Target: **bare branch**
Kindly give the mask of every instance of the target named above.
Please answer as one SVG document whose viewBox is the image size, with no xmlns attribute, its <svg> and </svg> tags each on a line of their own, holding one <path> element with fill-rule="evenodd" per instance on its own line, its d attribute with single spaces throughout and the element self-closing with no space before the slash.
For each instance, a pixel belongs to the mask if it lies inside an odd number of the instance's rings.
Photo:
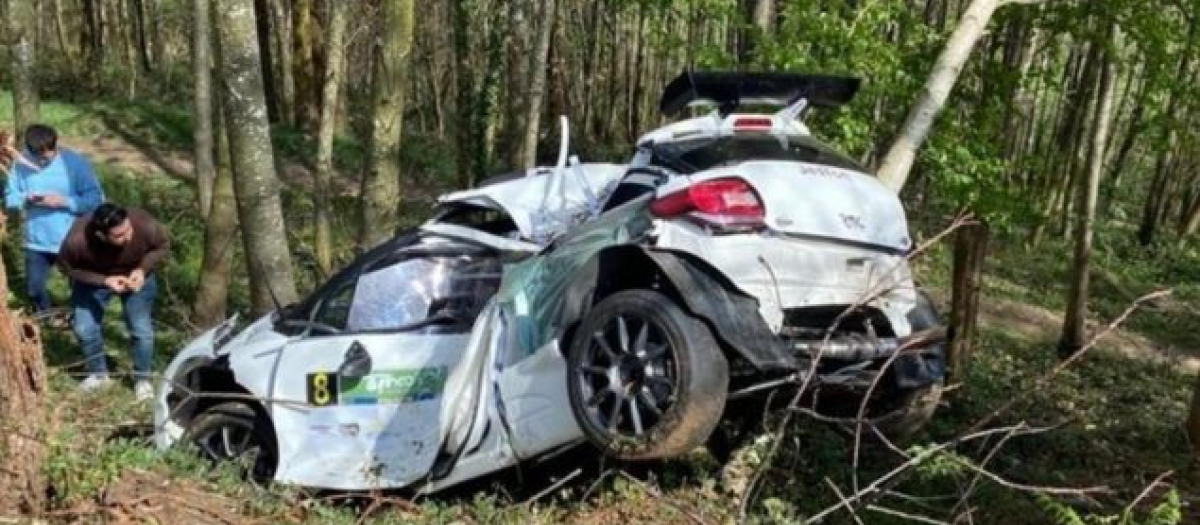
<svg viewBox="0 0 1200 525">
<path fill-rule="evenodd" d="M 1011 432 L 1019 435 L 1034 434 L 1047 431 L 1047 428 L 1031 428 L 1023 422 L 1014 426 L 982 430 L 963 435 L 947 442 L 934 445 L 922 451 L 903 463 L 878 478 L 869 485 L 849 496 L 846 501 L 852 504 L 856 503 L 871 495 L 879 493 L 887 486 L 899 478 L 901 474 L 922 463 L 937 454 L 966 442 Z M 809 523 L 818 523 L 841 508 L 843 504 L 839 503 L 818 513 L 809 519 Z"/>
<path fill-rule="evenodd" d="M 851 515 L 855 522 L 860 525 L 864 525 L 854 508 L 846 499 L 844 495 L 834 482 L 825 476 L 824 481 L 831 489 L 839 499 L 842 504 Z"/>
<path fill-rule="evenodd" d="M 670 507 L 686 516 L 694 522 L 703 525 L 708 523 L 684 507 L 665 496 L 657 489 L 634 477 L 620 470 L 619 474 L 638 486 L 649 495 Z"/>
<path fill-rule="evenodd" d="M 1161 484 L 1164 479 L 1174 474 L 1174 471 L 1167 471 L 1160 475 L 1148 485 L 1143 490 L 1124 510 L 1123 514 L 1128 514 L 1132 512 L 1141 501 L 1148 497 L 1155 487 Z"/>
<path fill-rule="evenodd" d="M 937 520 L 923 516 L 907 513 L 873 504 L 869 504 L 865 508 L 872 511 L 922 523 L 933 525 L 952 525 L 948 522 Z"/>
</svg>

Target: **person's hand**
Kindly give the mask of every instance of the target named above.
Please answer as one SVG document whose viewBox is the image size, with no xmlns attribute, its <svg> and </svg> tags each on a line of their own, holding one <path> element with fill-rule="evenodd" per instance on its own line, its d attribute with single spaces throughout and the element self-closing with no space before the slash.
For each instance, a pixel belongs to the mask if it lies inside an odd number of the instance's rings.
<svg viewBox="0 0 1200 525">
<path fill-rule="evenodd" d="M 66 199 L 60 195 L 53 193 L 42 194 L 40 205 L 51 208 L 61 208 L 66 206 Z"/>
<path fill-rule="evenodd" d="M 110 290 L 116 293 L 124 293 L 128 288 L 128 278 L 124 276 L 110 276 L 105 278 L 104 283 Z"/>
<path fill-rule="evenodd" d="M 132 271 L 126 279 L 126 285 L 129 290 L 136 292 L 140 290 L 145 283 L 145 276 L 142 269 L 139 268 Z"/>
</svg>

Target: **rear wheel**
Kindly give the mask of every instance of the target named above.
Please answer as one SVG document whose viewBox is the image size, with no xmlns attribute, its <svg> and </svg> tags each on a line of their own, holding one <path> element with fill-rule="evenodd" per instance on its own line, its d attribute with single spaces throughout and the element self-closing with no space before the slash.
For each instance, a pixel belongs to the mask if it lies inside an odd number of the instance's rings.
<svg viewBox="0 0 1200 525">
<path fill-rule="evenodd" d="M 719 421 L 724 408 L 728 385 L 728 364 L 709 328 L 702 322 L 686 313 L 670 299 L 659 293 L 646 290 L 631 290 L 613 294 L 598 304 L 589 314 L 576 332 L 569 350 L 569 393 L 572 409 L 586 437 L 609 456 L 624 460 L 666 458 L 684 454 L 704 444 Z"/>
<path fill-rule="evenodd" d="M 233 462 L 238 464 L 245 476 L 256 482 L 264 483 L 273 478 L 277 462 L 277 456 L 273 439 L 269 429 L 269 423 L 250 406 L 239 402 L 226 402 L 209 407 L 191 421 L 183 438 L 183 442 L 193 445 L 202 456 L 215 463 Z"/>
</svg>

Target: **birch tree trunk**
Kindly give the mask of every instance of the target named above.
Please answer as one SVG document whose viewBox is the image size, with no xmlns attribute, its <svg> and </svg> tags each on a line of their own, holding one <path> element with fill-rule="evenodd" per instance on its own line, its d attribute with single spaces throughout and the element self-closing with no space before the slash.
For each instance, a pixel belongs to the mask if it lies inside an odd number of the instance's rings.
<svg viewBox="0 0 1200 525">
<path fill-rule="evenodd" d="M 223 95 L 238 211 L 250 279 L 253 315 L 260 316 L 278 305 L 287 305 L 297 300 L 280 197 L 280 183 L 274 170 L 275 162 L 269 134 L 259 50 L 256 34 L 253 0 L 216 0 L 214 6 L 220 73 L 224 84 Z"/>
<path fill-rule="evenodd" d="M 193 129 L 194 151 L 194 170 L 199 208 L 202 217 L 209 217 L 213 195 L 213 186 L 216 176 L 213 157 L 213 108 L 211 74 L 211 24 L 209 0 L 193 0 L 193 34 L 194 106 L 195 125 Z"/>
<path fill-rule="evenodd" d="M 975 45 L 983 35 L 990 19 L 997 8 L 1004 4 L 1006 0 L 973 0 L 939 56 L 916 102 L 909 112 L 896 138 L 885 155 L 877 172 L 881 181 L 897 192 L 903 188 L 916 158 L 916 152 L 928 136 L 938 115 L 942 110 L 959 76 Z"/>
<path fill-rule="evenodd" d="M 1113 107 L 1113 95 L 1117 79 L 1115 62 L 1117 58 L 1110 50 L 1103 62 L 1096 110 L 1086 177 L 1079 177 L 1077 213 L 1073 270 L 1073 277 L 1067 301 L 1062 337 L 1058 348 L 1059 356 L 1065 358 L 1077 352 L 1085 343 L 1086 332 L 1085 325 L 1089 295 L 1089 279 L 1093 229 L 1100 178 L 1104 170 L 1104 163 Z"/>
<path fill-rule="evenodd" d="M 25 128 L 40 119 L 40 106 L 35 74 L 37 65 L 34 35 L 38 22 L 34 4 L 31 0 L 18 0 L 8 2 L 8 38 L 13 76 L 13 88 L 14 127 L 20 141 Z"/>
<path fill-rule="evenodd" d="M 321 116 L 318 131 L 318 137 L 314 195 L 315 249 L 318 266 L 323 274 L 328 275 L 332 268 L 332 238 L 330 220 L 330 209 L 331 182 L 334 170 L 333 163 L 333 141 L 336 124 L 340 85 L 342 80 L 343 44 L 346 21 L 346 3 L 334 1 L 330 5 L 330 16 L 327 39 L 328 47 L 321 107 Z"/>
<path fill-rule="evenodd" d="M 534 19 L 538 21 L 538 33 L 537 40 L 530 58 L 528 71 L 530 84 L 525 111 L 525 125 L 520 147 L 520 160 L 517 168 L 524 169 L 533 167 L 536 162 L 536 153 L 540 124 L 540 117 L 545 94 L 547 63 L 556 7 L 556 0 L 542 0 L 541 10 Z"/>
<path fill-rule="evenodd" d="M 361 192 L 361 218 L 358 241 L 361 248 L 369 248 L 391 237 L 398 223 L 401 169 L 399 156 L 402 134 L 407 82 L 406 75 L 412 48 L 414 24 L 414 0 L 384 0 L 380 13 L 381 32 L 375 48 L 372 82 L 372 124 L 367 171 L 362 181 Z"/>
</svg>

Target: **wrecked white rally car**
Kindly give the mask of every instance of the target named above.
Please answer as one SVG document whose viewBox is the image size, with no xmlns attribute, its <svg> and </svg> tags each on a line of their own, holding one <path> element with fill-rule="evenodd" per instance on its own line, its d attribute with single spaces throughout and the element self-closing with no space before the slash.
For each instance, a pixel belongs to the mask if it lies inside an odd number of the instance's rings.
<svg viewBox="0 0 1200 525">
<path fill-rule="evenodd" d="M 303 486 L 345 490 L 400 488 L 433 491 L 585 442 L 623 461 L 680 456 L 724 432 L 724 423 L 759 416 L 765 394 L 807 383 L 818 410 L 852 415 L 868 391 L 871 418 L 885 431 L 904 432 L 927 420 L 936 404 L 945 370 L 936 314 L 913 286 L 905 256 L 912 247 L 899 198 L 878 181 L 810 136 L 799 118 L 805 108 L 844 105 L 859 88 L 855 79 L 779 74 L 689 73 L 668 84 L 660 106 L 670 115 L 696 103 L 717 106 L 711 114 L 666 126 L 643 136 L 629 165 L 581 164 L 561 149 L 558 166 L 505 177 L 476 189 L 443 196 L 433 219 L 364 254 L 300 303 L 280 309 L 239 330 L 232 319 L 186 345 L 166 371 L 153 407 L 159 447 L 189 442 L 212 459 L 246 461 L 254 477 Z M 782 106 L 775 114 L 741 114 L 733 111 L 747 104 Z"/>
</svg>

